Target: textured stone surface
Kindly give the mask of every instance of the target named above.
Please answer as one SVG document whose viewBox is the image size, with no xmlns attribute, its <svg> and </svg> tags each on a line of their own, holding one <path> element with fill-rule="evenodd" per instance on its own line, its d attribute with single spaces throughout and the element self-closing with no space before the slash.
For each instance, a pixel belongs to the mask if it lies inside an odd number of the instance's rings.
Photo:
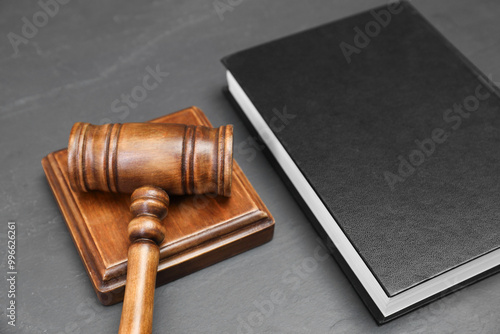
<svg viewBox="0 0 500 334">
<path fill-rule="evenodd" d="M 276 219 L 275 237 L 272 242 L 157 289 L 155 297 L 154 333 L 340 333 L 499 333 L 500 276 L 496 275 L 385 325 L 378 327 L 333 259 L 324 256 L 316 234 L 273 169 L 259 150 L 250 150 L 251 137 L 241 121 L 221 93 L 226 74 L 218 59 L 232 52 L 379 5 L 383 1 L 295 1 L 219 0 L 233 9 L 218 15 L 212 1 L 130 2 L 71 1 L 60 8 L 16 53 L 7 36 L 10 31 L 21 36 L 24 17 L 31 22 L 41 7 L 35 2 L 9 0 L 0 4 L 0 153 L 0 277 L 7 275 L 7 221 L 17 221 L 17 327 L 8 327 L 5 312 L 7 300 L 7 281 L 0 284 L 0 333 L 108 333 L 117 331 L 122 305 L 104 307 L 98 302 L 44 177 L 39 160 L 48 153 L 66 146 L 71 126 L 76 121 L 96 123 L 144 121 L 192 105 L 201 107 L 215 126 L 227 123 L 235 124 L 235 157 Z M 441 32 L 494 81 L 500 82 L 500 22 L 500 3 L 486 0 L 428 1 L 412 2 Z M 159 70 L 158 86 L 139 96 L 144 76 Z M 136 94 L 129 106 L 121 101 L 121 94 Z"/>
</svg>

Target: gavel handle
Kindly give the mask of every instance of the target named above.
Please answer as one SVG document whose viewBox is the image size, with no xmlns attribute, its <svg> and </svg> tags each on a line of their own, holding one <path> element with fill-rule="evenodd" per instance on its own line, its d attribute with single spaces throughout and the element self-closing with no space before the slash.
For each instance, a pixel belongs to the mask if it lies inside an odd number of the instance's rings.
<svg viewBox="0 0 500 334">
<path fill-rule="evenodd" d="M 128 254 L 128 263 L 127 280 L 120 325 L 119 334 L 144 334 L 152 332 L 154 293 L 159 257 L 159 247 L 152 240 L 144 239 L 140 239 L 135 242 L 129 247 Z"/>
<path fill-rule="evenodd" d="M 122 312 L 119 330 L 119 334 L 152 334 L 154 295 L 157 271 L 159 260 L 159 245 L 164 239 L 165 231 L 160 222 L 166 215 L 169 202 L 167 193 L 158 188 L 146 186 L 138 189 L 132 194 L 131 212 L 136 216 L 129 224 L 129 237 L 132 242 L 128 251 L 128 262 L 126 286 Z"/>
</svg>

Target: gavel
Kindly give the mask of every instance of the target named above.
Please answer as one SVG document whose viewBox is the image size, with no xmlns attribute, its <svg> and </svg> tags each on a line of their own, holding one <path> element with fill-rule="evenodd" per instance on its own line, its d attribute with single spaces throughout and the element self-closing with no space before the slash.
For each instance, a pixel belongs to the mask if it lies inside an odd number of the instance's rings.
<svg viewBox="0 0 500 334">
<path fill-rule="evenodd" d="M 233 126 L 228 125 L 217 128 L 177 124 L 145 123 L 133 123 L 94 125 L 87 123 L 76 123 L 71 130 L 68 148 L 68 168 L 70 185 L 76 191 L 84 191 L 97 190 L 118 193 L 132 193 L 130 209 L 133 217 L 128 226 L 128 232 L 131 243 L 128 250 L 127 276 L 123 306 L 119 330 L 119 334 L 140 333 L 152 333 L 154 292 L 159 261 L 159 246 L 164 239 L 166 231 L 161 221 L 168 215 L 169 195 L 212 194 L 230 196 L 231 192 L 233 137 Z"/>
</svg>

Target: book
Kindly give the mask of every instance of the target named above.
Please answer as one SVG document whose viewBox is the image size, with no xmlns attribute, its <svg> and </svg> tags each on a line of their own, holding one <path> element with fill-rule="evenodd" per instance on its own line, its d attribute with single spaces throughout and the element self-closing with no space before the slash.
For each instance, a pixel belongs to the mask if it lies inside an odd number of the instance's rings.
<svg viewBox="0 0 500 334">
<path fill-rule="evenodd" d="M 383 323 L 498 271 L 500 262 L 500 235 L 498 225 L 500 214 L 500 96 L 498 88 L 454 47 L 408 2 L 397 2 L 231 54 L 222 60 L 226 68 L 229 95 L 269 151 L 272 161 L 319 233 L 329 244 L 334 256 L 377 322 Z"/>
</svg>

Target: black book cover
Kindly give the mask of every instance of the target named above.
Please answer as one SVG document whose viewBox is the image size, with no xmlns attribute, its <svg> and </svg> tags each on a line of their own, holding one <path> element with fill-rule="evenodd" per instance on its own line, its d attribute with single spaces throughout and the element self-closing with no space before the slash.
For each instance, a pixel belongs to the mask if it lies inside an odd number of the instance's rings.
<svg viewBox="0 0 500 334">
<path fill-rule="evenodd" d="M 307 181 L 375 278 L 389 299 L 493 252 L 499 249 L 500 187 L 500 100 L 498 90 L 409 4 L 403 2 L 385 6 L 236 53 L 223 59 L 223 63 Z M 450 283 L 442 290 L 392 314 L 381 314 L 345 258 L 333 246 L 334 254 L 377 320 L 383 322 L 496 271 L 498 264 L 464 280 Z M 281 172 L 302 203 L 304 195 L 290 181 L 291 176 Z M 318 220 L 314 210 L 308 208 L 312 221 Z M 316 228 L 325 236 L 325 226 L 320 223 Z M 270 138 L 262 138 L 268 145 Z"/>
</svg>

